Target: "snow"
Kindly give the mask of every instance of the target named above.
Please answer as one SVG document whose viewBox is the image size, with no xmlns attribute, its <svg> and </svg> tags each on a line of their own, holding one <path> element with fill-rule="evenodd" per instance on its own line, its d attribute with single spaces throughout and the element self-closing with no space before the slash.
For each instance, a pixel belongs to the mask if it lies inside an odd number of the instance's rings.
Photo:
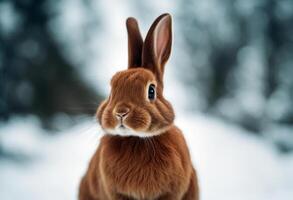
<svg viewBox="0 0 293 200">
<path fill-rule="evenodd" d="M 293 154 L 279 155 L 272 144 L 261 139 L 235 126 L 211 117 L 202 115 L 185 116 L 181 114 L 176 120 L 176 124 L 183 130 L 190 149 L 193 161 L 198 172 L 201 191 L 202 200 L 222 199 L 227 200 L 291 200 L 293 196 Z M 71 128 L 52 135 L 41 129 L 38 120 L 32 116 L 27 118 L 13 118 L 9 123 L 0 125 L 0 140 L 6 149 L 12 149 L 28 157 L 28 161 L 19 162 L 5 159 L 0 160 L 0 192 L 2 200 L 15 200 L 20 198 L 26 200 L 77 199 L 78 184 L 87 167 L 89 160 L 96 148 L 102 135 L 101 130 L 94 120 L 89 119 L 79 121 L 81 122 Z"/>
<path fill-rule="evenodd" d="M 38 199 L 50 200 L 55 199 L 76 199 L 77 188 L 79 180 L 85 170 L 90 157 L 98 143 L 99 129 L 91 120 L 82 122 L 71 129 L 64 131 L 60 134 L 54 136 L 50 135 L 40 128 L 35 118 L 30 118 L 25 119 L 21 118 L 17 118 L 0 128 L 1 135 L 0 139 L 5 148 L 12 148 L 17 150 L 17 152 L 29 156 L 30 160 L 28 162 L 20 163 L 7 160 L 0 160 L 0 192 L 2 200 L 23 199 L 27 199 L 31 200 Z"/>
<path fill-rule="evenodd" d="M 251 134 L 235 126 L 219 121 L 218 119 L 208 118 L 202 116 L 192 117 L 191 115 L 189 120 L 182 118 L 177 124 L 181 124 L 192 152 L 193 159 L 199 173 L 203 199 L 249 199 L 253 200 L 272 199 L 291 199 L 293 196 L 293 181 L 292 177 L 293 173 L 292 162 L 293 155 L 283 157 L 276 152 L 274 147 L 270 144 Z"/>
</svg>

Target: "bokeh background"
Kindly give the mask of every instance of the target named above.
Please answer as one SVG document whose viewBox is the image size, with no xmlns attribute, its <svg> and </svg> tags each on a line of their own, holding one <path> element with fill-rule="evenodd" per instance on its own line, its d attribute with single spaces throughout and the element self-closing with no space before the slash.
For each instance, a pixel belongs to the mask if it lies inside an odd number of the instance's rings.
<svg viewBox="0 0 293 200">
<path fill-rule="evenodd" d="M 168 12 L 172 14 L 174 39 L 171 57 L 166 67 L 165 82 L 165 95 L 173 104 L 177 113 L 176 124 L 183 130 L 190 148 L 191 154 L 199 175 L 202 200 L 220 199 L 227 200 L 293 200 L 293 0 L 172 0 L 125 1 L 111 0 L 0 0 L 0 200 L 26 199 L 31 200 L 44 199 L 77 199 L 77 190 L 80 179 L 86 169 L 89 160 L 98 144 L 102 133 L 93 116 L 99 103 L 109 92 L 109 80 L 115 72 L 125 69 L 127 65 L 127 39 L 125 21 L 130 15 L 137 18 L 144 37 L 154 19 L 162 13 Z"/>
</svg>

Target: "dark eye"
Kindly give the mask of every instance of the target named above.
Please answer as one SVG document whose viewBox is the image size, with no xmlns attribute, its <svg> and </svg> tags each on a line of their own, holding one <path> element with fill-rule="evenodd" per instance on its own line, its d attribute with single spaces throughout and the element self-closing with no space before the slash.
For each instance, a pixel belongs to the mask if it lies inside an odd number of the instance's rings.
<svg viewBox="0 0 293 200">
<path fill-rule="evenodd" d="M 150 84 L 148 90 L 148 96 L 149 100 L 154 100 L 156 96 L 155 85 L 154 84 Z"/>
</svg>

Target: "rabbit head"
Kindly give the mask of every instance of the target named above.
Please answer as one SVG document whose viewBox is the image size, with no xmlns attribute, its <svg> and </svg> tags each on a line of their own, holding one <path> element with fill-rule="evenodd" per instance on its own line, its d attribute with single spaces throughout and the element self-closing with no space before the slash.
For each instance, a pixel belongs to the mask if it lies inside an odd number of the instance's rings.
<svg viewBox="0 0 293 200">
<path fill-rule="evenodd" d="M 106 133 L 116 135 L 129 136 L 148 137 L 161 134 L 167 130 L 173 124 L 174 118 L 174 114 L 172 106 L 163 96 L 163 77 L 165 65 L 170 55 L 172 40 L 171 15 L 167 14 L 163 14 L 156 19 L 150 28 L 144 42 L 141 36 L 137 22 L 134 18 L 128 18 L 126 24 L 128 35 L 128 69 L 117 73 L 113 77 L 111 81 L 111 92 L 108 98 L 102 102 L 97 111 L 97 117 L 99 122 Z"/>
</svg>

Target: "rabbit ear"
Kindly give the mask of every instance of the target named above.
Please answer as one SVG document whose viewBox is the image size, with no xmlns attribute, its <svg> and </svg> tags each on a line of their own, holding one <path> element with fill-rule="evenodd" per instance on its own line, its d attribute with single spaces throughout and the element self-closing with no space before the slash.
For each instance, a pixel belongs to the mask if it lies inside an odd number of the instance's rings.
<svg viewBox="0 0 293 200">
<path fill-rule="evenodd" d="M 134 18 L 131 17 L 126 20 L 126 24 L 128 35 L 128 68 L 140 67 L 141 65 L 141 59 L 143 43 L 143 40 L 139 30 L 138 24 L 135 18 Z"/>
<path fill-rule="evenodd" d="M 163 85 L 163 80 L 164 66 L 167 61 L 169 57 L 171 52 L 172 38 L 172 33 L 171 16 L 168 14 L 163 14 L 156 19 L 149 30 L 144 43 L 142 55 L 142 66 L 151 70 L 157 77 L 157 81 Z"/>
</svg>

